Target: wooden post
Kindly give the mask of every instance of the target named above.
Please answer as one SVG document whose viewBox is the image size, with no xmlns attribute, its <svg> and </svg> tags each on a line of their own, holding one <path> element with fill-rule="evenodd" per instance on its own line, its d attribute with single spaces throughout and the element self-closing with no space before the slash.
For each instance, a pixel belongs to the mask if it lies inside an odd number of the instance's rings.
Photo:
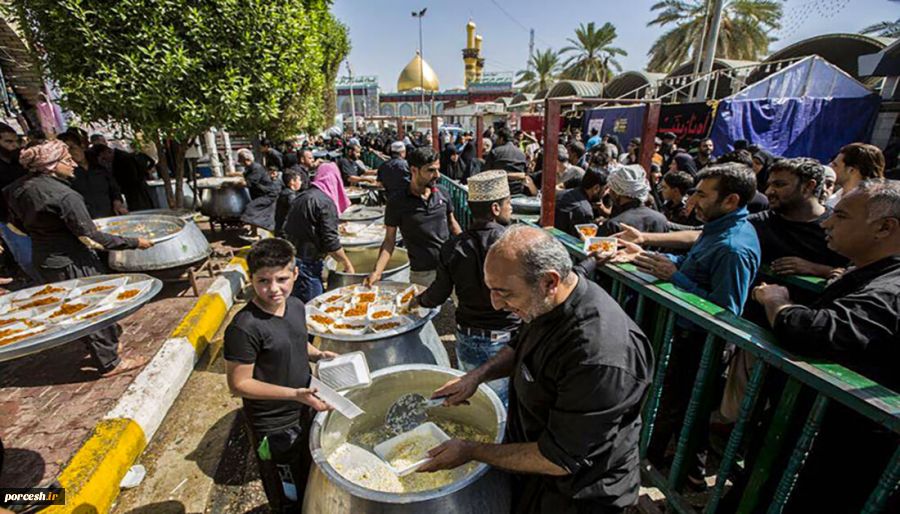
<svg viewBox="0 0 900 514">
<path fill-rule="evenodd" d="M 649 178 L 650 168 L 655 150 L 654 142 L 657 134 L 660 109 L 660 102 L 650 102 L 646 104 L 646 109 L 644 117 L 643 128 L 639 158 L 639 163 L 645 170 Z"/>
<path fill-rule="evenodd" d="M 432 145 L 435 152 L 441 152 L 440 140 L 438 132 L 438 115 L 432 115 L 431 118 Z"/>
<path fill-rule="evenodd" d="M 480 159 L 483 158 L 483 138 L 484 126 L 483 115 L 479 114 L 476 117 L 476 133 L 475 137 L 476 151 L 476 157 Z"/>
<path fill-rule="evenodd" d="M 558 100 L 552 99 L 545 99 L 544 153 L 541 194 L 542 194 L 540 223 L 542 227 L 553 227 L 555 218 L 556 190 L 556 170 L 558 155 L 560 110 L 560 104 Z"/>
</svg>

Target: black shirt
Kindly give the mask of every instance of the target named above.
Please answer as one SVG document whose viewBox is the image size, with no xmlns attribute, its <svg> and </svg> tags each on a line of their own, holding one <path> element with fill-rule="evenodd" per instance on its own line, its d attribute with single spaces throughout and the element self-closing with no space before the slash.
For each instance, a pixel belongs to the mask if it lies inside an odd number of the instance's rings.
<svg viewBox="0 0 900 514">
<path fill-rule="evenodd" d="M 17 150 L 11 157 L 11 161 L 7 161 L 0 157 L 0 191 L 26 174 L 25 170 L 18 161 L 19 153 Z M 8 220 L 8 209 L 4 195 L 0 194 L 0 222 L 4 222 Z"/>
<path fill-rule="evenodd" d="M 383 163 L 378 167 L 377 174 L 377 179 L 383 186 L 389 199 L 397 193 L 402 193 L 408 190 L 410 182 L 410 172 L 407 161 L 398 157 L 395 157 Z"/>
<path fill-rule="evenodd" d="M 311 377 L 308 357 L 306 321 L 304 304 L 297 298 L 288 296 L 283 317 L 275 316 L 264 311 L 251 301 L 237 313 L 225 331 L 224 340 L 224 358 L 228 361 L 254 365 L 253 378 L 266 383 L 291 388 L 309 387 Z M 246 415 L 254 429 L 262 433 L 274 431 L 298 423 L 303 405 L 296 401 L 284 400 L 256 400 L 244 398 L 243 403 Z"/>
<path fill-rule="evenodd" d="M 282 153 L 271 147 L 267 152 L 263 154 L 263 164 L 266 169 L 270 167 L 274 167 L 280 170 L 284 169 L 283 161 L 283 157 Z"/>
<path fill-rule="evenodd" d="M 820 225 L 831 213 L 831 209 L 827 207 L 825 212 L 813 221 L 801 222 L 787 220 L 773 211 L 768 210 L 748 216 L 748 220 L 755 228 L 759 239 L 761 251 L 761 264 L 768 265 L 782 257 L 795 256 L 818 264 L 822 264 L 834 267 L 844 267 L 849 263 L 847 259 L 828 248 L 824 229 Z"/>
<path fill-rule="evenodd" d="M 275 222 L 275 233 L 277 237 L 283 237 L 283 226 L 290 208 L 292 202 L 297 196 L 298 192 L 288 187 L 284 187 L 279 194 L 277 199 L 274 218 Z"/>
<path fill-rule="evenodd" d="M 245 168 L 243 175 L 250 195 L 252 200 L 269 195 L 277 195 L 278 191 L 278 185 L 273 181 L 264 167 L 258 163 L 254 162 Z"/>
<path fill-rule="evenodd" d="M 465 327 L 487 330 L 510 331 L 515 330 L 519 324 L 519 319 L 510 312 L 494 310 L 490 297 L 490 291 L 484 283 L 484 263 L 489 247 L 504 233 L 505 227 L 495 222 L 489 222 L 485 224 L 472 225 L 465 231 L 446 242 L 441 249 L 435 281 L 419 297 L 419 303 L 425 307 L 432 308 L 443 304 L 455 289 L 458 302 L 455 314 L 457 324 Z"/>
<path fill-rule="evenodd" d="M 482 169 L 486 171 L 501 169 L 508 172 L 521 173 L 526 172 L 526 157 L 524 153 L 511 142 L 506 142 L 505 144 L 494 147 L 488 154 L 485 160 L 485 165 Z M 512 195 L 521 194 L 525 183 L 521 180 L 509 181 L 510 192 Z"/>
<path fill-rule="evenodd" d="M 114 216 L 113 201 L 121 201 L 121 192 L 117 183 L 110 172 L 104 168 L 98 167 L 87 170 L 78 165 L 75 171 L 75 175 L 71 182 L 71 187 L 81 194 L 91 217 L 95 219 Z"/>
<path fill-rule="evenodd" d="M 657 233 L 662 233 L 667 231 L 667 219 L 663 214 L 644 205 L 637 201 L 635 201 L 617 208 L 613 212 L 613 216 L 603 224 L 598 232 L 598 236 L 608 236 L 620 232 L 622 228 L 623 223 L 638 229 L 642 232 Z"/>
<path fill-rule="evenodd" d="M 318 259 L 328 253 L 341 249 L 340 237 L 338 228 L 339 218 L 334 202 L 319 188 L 313 186 L 295 197 L 291 204 L 282 228 L 284 235 L 296 248 L 298 257 L 308 260 Z"/>
<path fill-rule="evenodd" d="M 578 237 L 579 235 L 574 225 L 582 224 L 593 223 L 594 219 L 593 208 L 583 188 L 577 187 L 557 193 L 556 200 L 554 223 L 555 228 L 574 236 Z"/>
<path fill-rule="evenodd" d="M 605 507 L 625 508 L 637 501 L 640 479 L 638 444 L 641 427 L 640 409 L 643 397 L 651 381 L 653 358 L 649 341 L 640 329 L 599 285 L 579 276 L 575 289 L 562 304 L 522 326 L 512 344 L 515 350 L 515 365 L 511 380 L 507 438 L 512 443 L 536 442 L 543 456 L 570 473 L 560 477 L 524 475 L 523 493 L 515 512 L 541 513 L 548 512 L 600 511 Z"/>
<path fill-rule="evenodd" d="M 79 238 L 87 237 L 109 250 L 132 249 L 137 247 L 137 239 L 120 237 L 100 232 L 92 221 L 81 195 L 60 179 L 44 174 L 28 174 L 2 191 L 9 205 L 11 221 L 29 235 L 32 241 L 33 261 L 37 267 L 61 268 L 74 263 L 94 262 L 93 253 Z"/>
<path fill-rule="evenodd" d="M 336 163 L 341 173 L 345 188 L 351 185 L 349 178 L 352 177 L 357 177 L 363 175 L 364 170 L 360 168 L 356 161 L 345 157 L 339 157 Z"/>
<path fill-rule="evenodd" d="M 396 194 L 387 205 L 385 213 L 385 226 L 398 227 L 407 248 L 411 271 L 430 271 L 437 269 L 441 247 L 450 238 L 449 218 L 453 211 L 452 203 L 439 188 L 432 188 L 429 198 L 425 200 L 411 193 L 408 187 L 405 194 Z"/>
<path fill-rule="evenodd" d="M 147 174 L 139 165 L 135 154 L 115 148 L 112 166 L 112 174 L 126 200 L 128 209 L 132 211 L 151 209 L 155 207 L 151 198 L 149 187 L 146 182 Z"/>
<path fill-rule="evenodd" d="M 806 355 L 825 356 L 856 370 L 871 379 L 895 391 L 900 390 L 900 375 L 897 371 L 897 364 L 900 360 L 900 271 L 900 255 L 895 255 L 857 269 L 852 269 L 826 288 L 819 298 L 808 307 L 792 306 L 783 309 L 775 319 L 774 331 L 779 343 L 791 350 Z"/>
<path fill-rule="evenodd" d="M 686 197 L 683 197 L 681 202 L 675 203 L 666 200 L 662 205 L 662 213 L 670 222 L 681 225 L 694 226 L 698 226 L 703 225 L 701 221 L 697 219 L 693 211 L 688 215 L 687 210 Z"/>
</svg>

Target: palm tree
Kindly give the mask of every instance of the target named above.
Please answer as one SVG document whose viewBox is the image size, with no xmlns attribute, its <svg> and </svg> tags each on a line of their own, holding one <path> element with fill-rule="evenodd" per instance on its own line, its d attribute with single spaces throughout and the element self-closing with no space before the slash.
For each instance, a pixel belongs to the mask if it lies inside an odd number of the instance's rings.
<svg viewBox="0 0 900 514">
<path fill-rule="evenodd" d="M 768 53 L 769 44 L 777 40 L 769 33 L 780 28 L 782 5 L 776 0 L 728 0 L 724 7 L 715 57 L 730 59 L 756 61 Z M 647 24 L 661 26 L 676 25 L 656 40 L 648 54 L 650 58 L 647 70 L 666 73 L 694 56 L 703 39 L 707 13 L 713 0 L 662 0 L 652 6 L 650 11 L 657 11 L 657 17 Z"/>
<path fill-rule="evenodd" d="M 895 38 L 900 38 L 900 17 L 895 21 L 885 21 L 868 26 L 860 31 L 861 34 L 874 34 L 880 37 Z"/>
<path fill-rule="evenodd" d="M 532 55 L 529 61 L 530 66 L 529 69 L 518 71 L 516 78 L 516 83 L 521 87 L 521 91 L 527 93 L 535 93 L 548 90 L 558 76 L 560 71 L 560 58 L 559 53 L 549 48 L 543 51 L 538 50 Z"/>
<path fill-rule="evenodd" d="M 563 64 L 564 68 L 563 75 L 571 79 L 605 83 L 612 78 L 613 74 L 612 70 L 621 71 L 622 67 L 615 57 L 628 55 L 626 51 L 612 45 L 617 36 L 615 26 L 608 22 L 598 29 L 592 21 L 586 25 L 582 24 L 575 31 L 575 38 L 566 39 L 571 44 L 559 51 L 563 54 L 570 54 Z"/>
</svg>

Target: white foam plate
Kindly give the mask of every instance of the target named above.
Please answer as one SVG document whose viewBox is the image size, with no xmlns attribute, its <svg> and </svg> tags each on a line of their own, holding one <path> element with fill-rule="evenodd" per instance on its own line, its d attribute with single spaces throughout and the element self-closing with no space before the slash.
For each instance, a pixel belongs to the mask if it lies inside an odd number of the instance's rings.
<svg viewBox="0 0 900 514">
<path fill-rule="evenodd" d="M 363 351 L 347 353 L 335 358 L 318 362 L 317 369 L 319 379 L 327 385 L 338 391 L 371 384 L 370 371 Z"/>
<path fill-rule="evenodd" d="M 400 434 L 377 445 L 373 448 L 374 452 L 386 462 L 397 475 L 404 476 L 413 472 L 431 460 L 431 458 L 425 457 L 402 469 L 398 469 L 390 464 L 390 458 L 398 447 L 410 439 L 423 436 L 434 440 L 433 448 L 450 439 L 450 437 L 433 422 L 426 422 L 411 430 Z"/>
</svg>

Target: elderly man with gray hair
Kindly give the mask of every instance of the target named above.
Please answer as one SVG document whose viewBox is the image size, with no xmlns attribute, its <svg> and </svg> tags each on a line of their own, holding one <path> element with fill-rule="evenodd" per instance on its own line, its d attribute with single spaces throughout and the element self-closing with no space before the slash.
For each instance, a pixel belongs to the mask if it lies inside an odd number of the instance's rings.
<svg viewBox="0 0 900 514">
<path fill-rule="evenodd" d="M 650 193 L 650 186 L 645 170 L 639 164 L 617 167 L 611 171 L 608 179 L 609 193 L 612 204 L 611 217 L 601 226 L 599 235 L 606 236 L 621 232 L 623 223 L 632 227 L 641 226 L 641 232 L 659 233 L 667 231 L 667 219 L 662 213 L 645 205 Z"/>
<path fill-rule="evenodd" d="M 640 479 L 638 443 L 641 426 L 640 405 L 651 380 L 652 351 L 647 338 L 638 327 L 600 286 L 584 277 L 596 266 L 593 259 L 575 267 L 561 243 L 540 229 L 515 225 L 506 231 L 489 250 L 484 264 L 485 280 L 494 307 L 515 313 L 525 323 L 510 345 L 481 366 L 435 390 L 433 397 L 447 396 L 447 405 L 457 405 L 473 394 L 481 383 L 506 376 L 511 380 L 506 444 L 494 444 L 453 439 L 428 452 L 433 459 L 419 471 L 450 469 L 474 460 L 512 472 L 517 480 L 514 513 L 620 513 L 637 501 Z"/>
<path fill-rule="evenodd" d="M 768 320 L 780 344 L 799 354 L 836 361 L 895 391 L 900 390 L 900 374 L 896 371 L 900 357 L 900 212 L 900 180 L 869 179 L 843 195 L 830 217 L 823 222 L 829 248 L 849 259 L 853 267 L 825 289 L 817 300 L 808 306 L 796 304 L 783 286 L 762 284 L 753 290 L 753 298 L 765 307 Z M 791 500 L 800 512 L 858 512 L 897 445 L 897 436 L 834 402 L 827 411 L 816 444 Z M 884 512 L 899 512 L 900 494 L 895 493 Z M 840 491 L 840 494 L 821 494 L 821 491 Z"/>
</svg>

